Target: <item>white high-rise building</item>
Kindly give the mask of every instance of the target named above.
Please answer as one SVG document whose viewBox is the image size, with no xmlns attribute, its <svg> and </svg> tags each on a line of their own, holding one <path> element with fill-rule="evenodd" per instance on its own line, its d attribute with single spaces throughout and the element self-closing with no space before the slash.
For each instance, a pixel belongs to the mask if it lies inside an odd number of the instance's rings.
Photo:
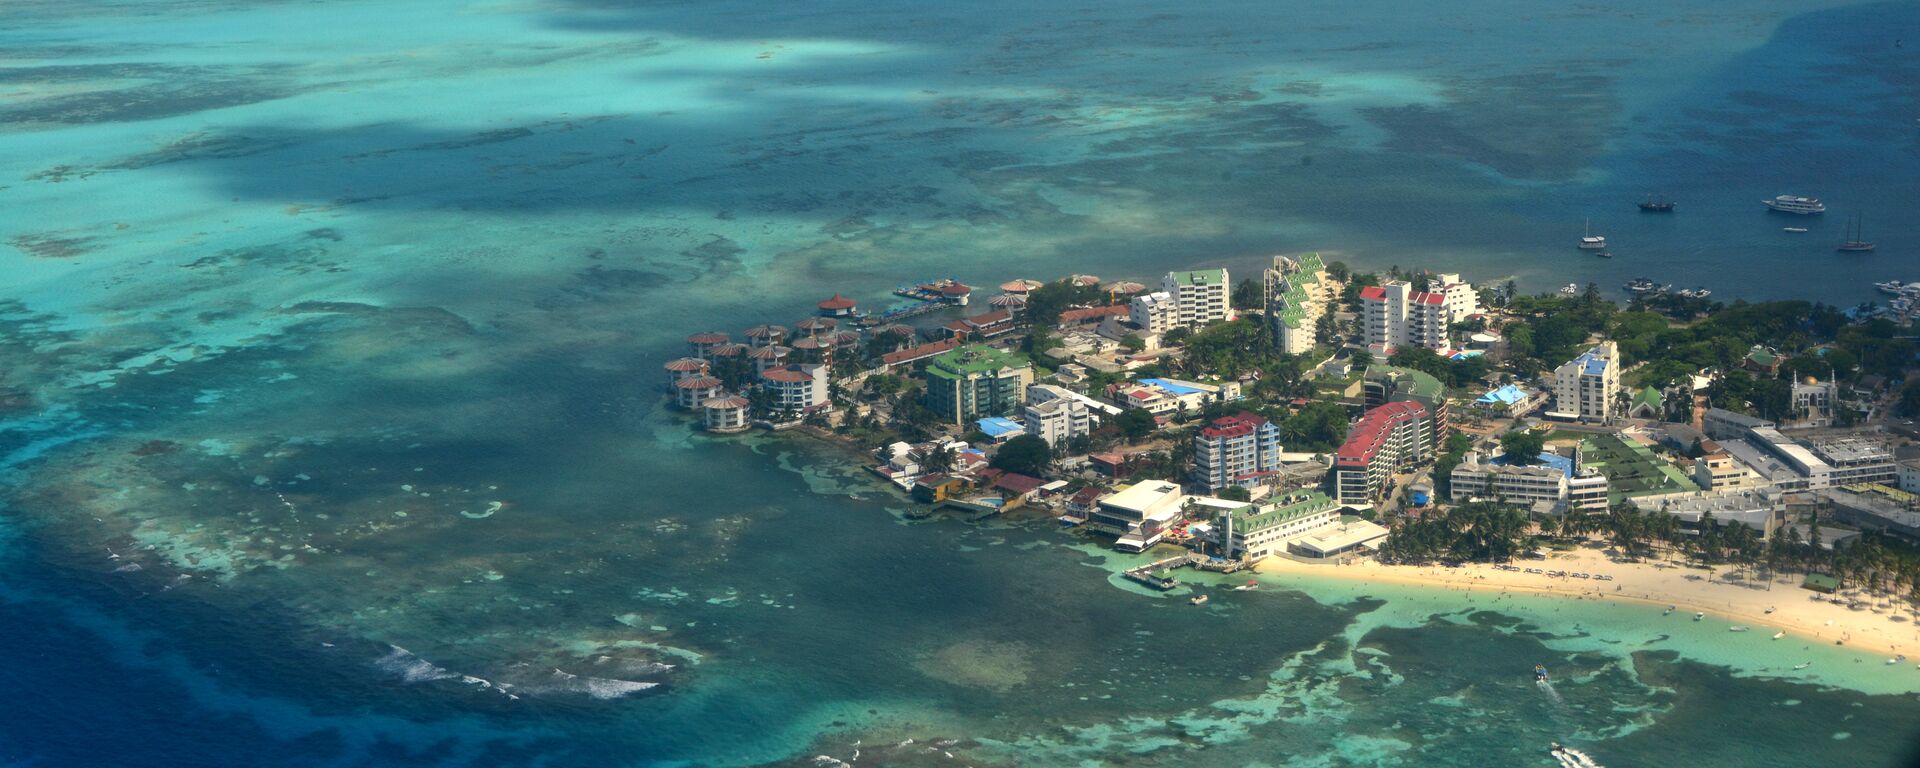
<svg viewBox="0 0 1920 768">
<path fill-rule="evenodd" d="M 1375 353 L 1388 354 L 1401 347 L 1412 346 L 1440 351 L 1448 348 L 1447 330 L 1450 316 L 1446 296 L 1440 293 L 1412 291 L 1410 283 L 1394 280 L 1378 286 L 1367 287 L 1360 292 L 1363 341 Z"/>
<path fill-rule="evenodd" d="M 1168 292 L 1160 291 L 1137 296 L 1132 299 L 1129 306 L 1130 319 L 1134 325 L 1149 333 L 1158 334 L 1179 326 L 1177 306 L 1173 298 Z"/>
<path fill-rule="evenodd" d="M 1074 439 L 1087 436 L 1091 432 L 1094 419 L 1085 402 L 1077 398 L 1064 396 L 1026 404 L 1024 408 L 1025 427 L 1027 433 L 1041 438 L 1057 451 Z M 1044 385 L 1037 385 L 1029 389 L 1030 394 L 1036 389 Z"/>
<path fill-rule="evenodd" d="M 1599 344 L 1555 370 L 1554 378 L 1555 412 L 1584 420 L 1605 423 L 1613 419 L 1616 394 L 1619 390 L 1620 362 L 1617 345 L 1609 340 Z"/>
<path fill-rule="evenodd" d="M 1177 325 L 1196 329 L 1231 318 L 1230 295 L 1231 286 L 1227 270 L 1223 268 L 1168 273 L 1163 279 L 1162 290 L 1172 297 L 1177 309 Z"/>
<path fill-rule="evenodd" d="M 1431 283 L 1431 291 L 1442 295 L 1447 312 L 1447 323 L 1459 323 L 1480 312 L 1478 292 L 1472 285 L 1463 281 L 1458 274 L 1447 273 L 1433 276 Z"/>
</svg>

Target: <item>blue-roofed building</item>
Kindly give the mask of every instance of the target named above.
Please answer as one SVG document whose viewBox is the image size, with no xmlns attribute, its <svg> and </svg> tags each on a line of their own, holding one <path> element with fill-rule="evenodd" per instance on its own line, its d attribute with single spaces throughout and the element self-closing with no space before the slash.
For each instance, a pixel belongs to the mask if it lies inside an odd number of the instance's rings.
<svg viewBox="0 0 1920 768">
<path fill-rule="evenodd" d="M 979 419 L 976 423 L 979 430 L 997 443 L 1026 434 L 1024 426 L 1005 417 L 987 417 Z"/>
<path fill-rule="evenodd" d="M 1565 419 L 1608 424 L 1616 415 L 1616 397 L 1619 389 L 1620 359 L 1617 344 L 1605 340 L 1555 370 L 1553 416 Z"/>
<path fill-rule="evenodd" d="M 1475 500 L 1490 500 L 1523 507 L 1543 514 L 1586 513 L 1604 513 L 1608 508 L 1609 479 L 1603 474 L 1591 469 L 1581 469 L 1574 459 L 1550 452 L 1542 452 L 1533 463 L 1522 465 L 1505 455 L 1484 460 L 1477 452 L 1469 452 L 1449 476 L 1451 498 L 1456 502 Z"/>
</svg>

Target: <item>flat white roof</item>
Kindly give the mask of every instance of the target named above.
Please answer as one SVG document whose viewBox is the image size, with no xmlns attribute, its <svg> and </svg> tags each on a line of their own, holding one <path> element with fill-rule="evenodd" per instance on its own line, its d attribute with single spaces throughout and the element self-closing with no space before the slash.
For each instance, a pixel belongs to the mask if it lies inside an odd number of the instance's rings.
<svg viewBox="0 0 1920 768">
<path fill-rule="evenodd" d="M 1294 538 L 1292 542 L 1316 553 L 1322 554 L 1373 541 L 1387 536 L 1389 532 L 1387 528 L 1365 520 L 1356 520 L 1351 522 L 1331 524 L 1308 532 Z"/>
<path fill-rule="evenodd" d="M 1150 480 L 1140 482 L 1099 501 L 1100 505 L 1131 511 L 1146 516 L 1159 507 L 1168 505 L 1170 501 L 1176 500 L 1182 495 L 1180 485 L 1167 481 Z"/>
</svg>

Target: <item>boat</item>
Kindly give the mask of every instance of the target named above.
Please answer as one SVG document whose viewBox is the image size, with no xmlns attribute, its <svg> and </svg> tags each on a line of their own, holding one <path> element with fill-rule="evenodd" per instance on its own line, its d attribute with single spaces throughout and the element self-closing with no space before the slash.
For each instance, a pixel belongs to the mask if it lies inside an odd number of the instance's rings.
<svg viewBox="0 0 1920 768">
<path fill-rule="evenodd" d="M 1552 742 L 1548 753 L 1557 760 L 1562 768 L 1604 768 L 1590 756 L 1579 750 Z"/>
<path fill-rule="evenodd" d="M 1811 666 L 1812 662 L 1808 661 L 1794 666 L 1793 669 L 1798 670 L 1802 670 Z"/>
<path fill-rule="evenodd" d="M 1538 682 L 1548 682 L 1549 678 L 1548 673 L 1544 665 L 1536 664 L 1534 670 L 1535 680 Z"/>
<path fill-rule="evenodd" d="M 1780 639 L 1785 636 L 1784 631 L 1777 631 L 1773 636 L 1772 634 L 1772 639 L 1776 640 Z"/>
<path fill-rule="evenodd" d="M 1827 208 L 1819 199 L 1808 197 L 1783 194 L 1761 202 L 1770 209 L 1778 212 L 1802 215 L 1810 215 L 1823 213 Z"/>
<path fill-rule="evenodd" d="M 1676 610 L 1676 606 L 1670 606 L 1664 610 L 1662 616 L 1669 615 Z"/>
<path fill-rule="evenodd" d="M 1603 250 L 1606 246 L 1606 242 L 1604 237 L 1591 234 L 1590 221 L 1588 218 L 1585 233 L 1579 243 L 1578 248 L 1585 250 Z"/>
<path fill-rule="evenodd" d="M 1749 627 L 1742 625 L 1738 625 L 1729 627 L 1729 632 L 1744 632 L 1749 631 Z"/>
<path fill-rule="evenodd" d="M 1886 660 L 1885 664 L 1889 666 L 1896 665 L 1899 661 L 1895 659 L 1890 658 Z"/>
<path fill-rule="evenodd" d="M 1234 587 L 1234 591 L 1249 591 L 1257 589 L 1258 585 L 1257 581 L 1249 580 L 1245 584 Z"/>
<path fill-rule="evenodd" d="M 1200 594 L 1190 598 L 1190 604 L 1195 605 L 1205 605 L 1209 600 L 1208 595 Z"/>
<path fill-rule="evenodd" d="M 1650 195 L 1647 199 L 1638 204 L 1639 209 L 1644 212 L 1669 213 L 1673 211 L 1675 207 L 1675 202 L 1662 198 L 1658 198 Z"/>
<path fill-rule="evenodd" d="M 1875 243 L 1862 239 L 1863 221 L 1862 217 L 1857 216 L 1849 221 L 1846 238 L 1837 249 L 1840 252 L 1865 252 L 1874 250 Z"/>
<path fill-rule="evenodd" d="M 1653 290 L 1659 286 L 1649 278 L 1643 277 L 1637 277 L 1624 284 L 1626 290 L 1632 293 L 1644 293 Z"/>
<path fill-rule="evenodd" d="M 1558 290 L 1559 295 L 1571 297 L 1578 295 L 1579 291 L 1577 284 L 1569 283 Z"/>
<path fill-rule="evenodd" d="M 1764 611 L 1765 614 L 1772 614 L 1777 609 L 1773 606 L 1768 606 Z"/>
<path fill-rule="evenodd" d="M 1608 251 L 1604 250 L 1600 250 L 1595 255 L 1600 258 L 1605 258 L 1609 259 L 1613 258 L 1612 254 Z"/>
<path fill-rule="evenodd" d="M 1909 288 L 1907 284 L 1897 280 L 1886 281 L 1874 283 L 1875 287 L 1881 292 L 1893 295 L 1900 295 Z"/>
<path fill-rule="evenodd" d="M 1809 231 L 1809 229 L 1804 227 L 1782 227 L 1783 231 L 1791 233 L 1805 233 Z"/>
<path fill-rule="evenodd" d="M 1700 621 L 1704 619 L 1704 612 L 1697 612 L 1694 616 L 1694 621 Z"/>
</svg>

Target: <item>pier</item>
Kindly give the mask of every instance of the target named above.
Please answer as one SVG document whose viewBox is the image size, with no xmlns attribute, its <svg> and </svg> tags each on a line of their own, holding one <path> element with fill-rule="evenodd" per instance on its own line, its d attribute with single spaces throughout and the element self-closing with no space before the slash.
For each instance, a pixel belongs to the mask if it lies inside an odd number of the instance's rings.
<svg viewBox="0 0 1920 768">
<path fill-rule="evenodd" d="M 1135 567 L 1122 573 L 1124 577 L 1158 590 L 1170 590 L 1181 583 L 1171 574 L 1176 568 L 1190 567 L 1203 571 L 1219 573 L 1233 573 L 1250 567 L 1252 563 L 1242 560 L 1219 560 L 1195 553 L 1184 553 Z"/>
</svg>

